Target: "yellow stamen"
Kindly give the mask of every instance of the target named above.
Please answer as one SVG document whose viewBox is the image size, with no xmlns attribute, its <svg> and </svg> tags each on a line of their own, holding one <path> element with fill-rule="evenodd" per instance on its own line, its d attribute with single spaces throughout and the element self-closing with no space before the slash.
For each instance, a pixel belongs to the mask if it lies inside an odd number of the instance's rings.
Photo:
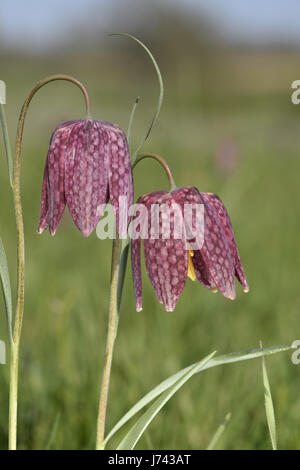
<svg viewBox="0 0 300 470">
<path fill-rule="evenodd" d="M 193 255 L 194 257 L 194 252 L 191 250 L 189 250 L 188 253 L 188 272 L 187 274 L 190 279 L 194 281 L 196 280 L 196 276 L 194 266 L 192 260 Z"/>
</svg>

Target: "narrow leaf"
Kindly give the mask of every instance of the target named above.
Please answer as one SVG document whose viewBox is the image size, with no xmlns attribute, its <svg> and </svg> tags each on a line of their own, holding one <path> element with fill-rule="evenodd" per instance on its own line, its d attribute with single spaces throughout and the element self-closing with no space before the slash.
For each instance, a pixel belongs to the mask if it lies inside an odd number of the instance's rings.
<svg viewBox="0 0 300 470">
<path fill-rule="evenodd" d="M 225 417 L 225 418 L 218 428 L 214 435 L 213 436 L 207 448 L 207 450 L 211 450 L 215 449 L 216 446 L 226 427 L 228 423 L 231 418 L 231 413 L 228 413 Z"/>
<path fill-rule="evenodd" d="M 157 74 L 159 85 L 159 95 L 155 111 L 152 119 L 148 129 L 145 135 L 142 139 L 138 147 L 134 153 L 132 159 L 132 164 L 133 164 L 138 154 L 143 146 L 145 142 L 148 138 L 157 119 L 160 111 L 163 100 L 164 92 L 164 87 L 162 78 L 160 70 L 158 65 L 151 52 L 145 44 L 141 41 L 135 37 L 129 34 L 123 33 L 113 33 L 108 36 L 122 36 L 127 37 L 132 39 L 142 46 L 149 56 L 153 64 Z"/>
<path fill-rule="evenodd" d="M 131 112 L 128 126 L 127 135 L 128 146 L 130 147 L 130 141 L 131 133 L 133 122 L 133 121 L 137 106 L 138 106 L 140 99 L 140 97 L 137 97 L 135 101 Z"/>
<path fill-rule="evenodd" d="M 276 432 L 276 428 L 275 415 L 272 397 L 271 392 L 270 385 L 268 377 L 266 365 L 264 356 L 262 358 L 262 372 L 263 376 L 264 394 L 266 414 L 268 425 L 272 446 L 273 450 L 277 450 Z M 260 343 L 260 344 L 262 348 L 262 343 Z"/>
<path fill-rule="evenodd" d="M 211 359 L 215 352 L 214 352 L 198 363 L 197 363 L 187 372 L 171 387 L 163 393 L 161 395 L 141 417 L 130 430 L 123 439 L 117 448 L 117 450 L 129 450 L 133 449 L 143 433 L 147 428 L 154 418 L 175 393 L 197 372 L 201 370 L 207 362 Z"/>
<path fill-rule="evenodd" d="M 51 450 L 51 449 L 53 445 L 54 441 L 59 425 L 61 415 L 60 412 L 58 412 L 54 421 L 49 437 L 48 441 L 45 448 L 47 450 Z"/>
<path fill-rule="evenodd" d="M 166 390 L 173 385 L 196 365 L 192 364 L 169 377 L 162 382 L 153 389 L 134 405 L 117 423 L 109 433 L 105 439 L 105 443 L 129 420 L 137 413 L 153 400 Z M 210 368 L 221 365 L 261 357 L 267 355 L 290 350 L 292 346 L 276 346 L 272 347 L 231 353 L 215 357 L 211 359 L 205 364 L 201 370 L 209 369 Z"/>
<path fill-rule="evenodd" d="M 2 128 L 4 143 L 5 150 L 8 168 L 10 183 L 12 187 L 13 173 L 13 163 L 12 154 L 9 137 L 7 124 L 4 107 L 4 105 L 1 101 L 0 106 L 0 119 Z"/>
<path fill-rule="evenodd" d="M 0 276 L 3 292 L 5 303 L 6 314 L 8 327 L 9 336 L 10 342 L 12 339 L 12 301 L 11 288 L 7 260 L 3 244 L 0 237 Z"/>
</svg>

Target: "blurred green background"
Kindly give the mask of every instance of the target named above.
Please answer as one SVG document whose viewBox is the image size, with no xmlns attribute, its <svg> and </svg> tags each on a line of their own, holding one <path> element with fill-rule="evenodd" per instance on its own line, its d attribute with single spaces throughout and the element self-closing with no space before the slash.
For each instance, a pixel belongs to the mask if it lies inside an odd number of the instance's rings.
<svg viewBox="0 0 300 470">
<path fill-rule="evenodd" d="M 144 309 L 138 314 L 135 310 L 130 265 L 127 274 L 113 365 L 107 424 L 107 430 L 140 398 L 163 379 L 216 349 L 220 353 L 258 348 L 260 338 L 265 346 L 288 344 L 299 338 L 299 232 L 300 228 L 299 191 L 300 156 L 299 107 L 291 103 L 291 82 L 300 78 L 299 44 L 291 16 L 295 2 L 279 2 L 271 15 L 266 15 L 270 1 L 253 2 L 249 12 L 229 0 L 227 16 L 222 16 L 221 2 L 192 2 L 132 2 L 78 1 L 67 11 L 56 2 L 42 3 L 58 23 L 47 23 L 37 3 L 30 1 L 26 12 L 21 2 L 3 1 L 0 7 L 0 78 L 7 83 L 7 115 L 11 139 L 13 144 L 19 110 L 28 92 L 39 79 L 54 73 L 72 74 L 89 89 L 94 117 L 118 123 L 125 131 L 135 97 L 140 96 L 132 137 L 134 150 L 152 117 L 158 92 L 157 82 L 152 65 L 142 49 L 128 39 L 106 36 L 107 32 L 121 30 L 136 35 L 149 46 L 160 65 L 165 85 L 165 99 L 158 123 L 143 149 L 161 154 L 171 166 L 178 186 L 194 185 L 201 191 L 216 192 L 223 200 L 230 213 L 243 264 L 250 284 L 250 293 L 246 295 L 237 286 L 237 299 L 232 302 L 188 280 L 174 313 L 167 313 L 157 301 L 144 270 Z M 76 230 L 67 209 L 55 237 L 36 235 L 43 169 L 51 132 L 61 122 L 82 117 L 85 107 L 79 90 L 67 83 L 51 83 L 34 97 L 26 120 L 22 160 L 22 190 L 26 244 L 26 294 L 20 370 L 19 409 L 19 449 L 45 449 L 55 422 L 56 431 L 51 445 L 52 449 L 88 449 L 94 446 L 100 374 L 103 363 L 109 290 L 111 241 L 99 241 L 94 233 L 87 240 Z M 160 413 L 138 445 L 139 449 L 204 449 L 227 412 L 232 412 L 232 418 L 217 447 L 227 449 L 269 449 L 270 445 L 264 407 L 261 361 L 253 360 L 209 370 L 193 378 Z M 277 418 L 278 446 L 294 450 L 300 447 L 300 429 L 299 366 L 293 365 L 290 353 L 284 353 L 266 359 Z M 16 243 L 14 214 L 1 135 L 0 140 L 0 233 L 7 252 L 13 289 L 15 293 Z M 146 192 L 168 188 L 164 172 L 151 160 L 142 162 L 135 171 L 135 198 Z M 8 392 L 8 365 L 0 367 L 0 449 L 7 448 Z M 7 341 L 4 305 L 0 300 L 0 338 Z M 124 434 L 125 428 L 109 444 L 113 448 Z"/>
</svg>

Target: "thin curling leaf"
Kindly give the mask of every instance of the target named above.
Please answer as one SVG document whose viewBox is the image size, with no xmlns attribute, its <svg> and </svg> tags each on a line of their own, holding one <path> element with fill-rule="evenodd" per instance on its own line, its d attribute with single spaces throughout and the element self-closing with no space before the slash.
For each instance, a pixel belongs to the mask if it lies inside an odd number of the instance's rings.
<svg viewBox="0 0 300 470">
<path fill-rule="evenodd" d="M 140 99 L 140 97 L 137 97 L 132 108 L 131 114 L 130 115 L 128 127 L 127 134 L 127 139 L 128 145 L 130 148 L 130 141 L 131 133 L 133 122 L 133 121 L 137 106 L 138 106 Z"/>
<path fill-rule="evenodd" d="M 164 91 L 164 87 L 162 78 L 160 70 L 158 65 L 152 54 L 145 44 L 141 41 L 132 35 L 125 33 L 113 33 L 108 36 L 122 36 L 127 37 L 132 39 L 142 46 L 149 56 L 155 68 L 157 74 L 159 85 L 159 95 L 155 111 L 149 127 L 145 135 L 142 139 L 138 147 L 134 153 L 132 157 L 132 164 L 134 163 L 138 154 L 142 148 L 144 144 L 148 138 L 157 119 L 159 115 L 161 107 L 163 101 Z"/>
<path fill-rule="evenodd" d="M 264 392 L 265 406 L 266 414 L 271 442 L 273 450 L 277 450 L 276 429 L 276 425 L 274 408 L 273 403 L 268 375 L 264 356 L 262 358 L 262 370 L 263 378 Z M 262 349 L 262 344 L 260 341 L 260 345 Z"/>
<path fill-rule="evenodd" d="M 163 393 L 161 395 L 142 416 L 130 430 L 123 439 L 117 448 L 117 450 L 129 450 L 133 449 L 140 438 L 149 425 L 155 417 L 163 407 L 171 398 L 193 375 L 201 370 L 215 354 L 217 352 L 214 352 L 207 356 L 201 361 L 197 363 L 187 372 L 171 387 Z"/>
<path fill-rule="evenodd" d="M 12 186 L 13 174 L 13 164 L 12 153 L 10 143 L 6 118 L 5 114 L 4 105 L 1 100 L 0 105 L 0 119 L 2 128 L 4 143 L 5 150 L 7 161 L 9 176 L 11 186 Z"/>
<path fill-rule="evenodd" d="M 3 244 L 0 237 L 0 276 L 3 292 L 5 303 L 6 314 L 8 327 L 9 336 L 10 342 L 12 338 L 12 301 L 11 288 L 7 260 Z"/>
<path fill-rule="evenodd" d="M 107 443 L 116 432 L 137 413 L 162 393 L 171 387 L 197 364 L 193 364 L 187 367 L 186 367 L 163 381 L 148 393 L 131 408 L 117 423 L 105 438 L 105 443 Z M 288 345 L 276 346 L 267 348 L 250 350 L 230 353 L 212 358 L 205 364 L 201 370 L 205 370 L 217 366 L 262 357 L 268 355 L 286 351 L 292 349 L 292 346 Z M 197 371 L 193 373 L 197 373 Z"/>
<path fill-rule="evenodd" d="M 227 413 L 224 420 L 223 421 L 219 426 L 217 430 L 213 436 L 207 448 L 207 450 L 214 450 L 221 437 L 227 425 L 231 418 L 231 413 Z"/>
</svg>

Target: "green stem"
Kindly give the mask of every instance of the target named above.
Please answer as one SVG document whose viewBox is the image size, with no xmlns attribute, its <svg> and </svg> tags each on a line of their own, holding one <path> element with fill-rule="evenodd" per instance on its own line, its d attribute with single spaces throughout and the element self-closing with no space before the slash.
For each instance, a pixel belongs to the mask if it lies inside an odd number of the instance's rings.
<svg viewBox="0 0 300 470">
<path fill-rule="evenodd" d="M 153 153 L 141 153 L 143 154 L 139 154 L 134 163 L 132 168 L 134 169 L 137 164 L 142 160 L 148 158 L 156 160 L 164 169 L 167 175 L 170 185 L 170 191 L 171 191 L 177 188 L 176 187 L 175 181 L 170 168 L 164 159 L 157 154 Z"/>
<path fill-rule="evenodd" d="M 18 375 L 19 347 L 21 336 L 24 306 L 24 274 L 25 262 L 24 239 L 24 230 L 22 208 L 20 187 L 21 153 L 24 124 L 27 111 L 32 98 L 39 89 L 50 82 L 58 80 L 65 80 L 73 83 L 81 89 L 85 97 L 87 117 L 90 115 L 90 101 L 85 87 L 77 80 L 72 77 L 65 75 L 54 75 L 39 81 L 30 92 L 24 103 L 20 114 L 17 132 L 15 155 L 13 173 L 13 182 L 12 187 L 13 193 L 17 234 L 17 301 L 12 343 L 11 347 L 10 380 L 9 420 L 9 450 L 15 450 L 17 446 L 17 408 L 18 386 Z"/>
<path fill-rule="evenodd" d="M 17 418 L 18 386 L 18 367 L 19 349 L 19 345 L 12 342 L 11 346 L 10 357 L 10 383 L 9 406 L 9 450 L 16 450 L 17 434 Z"/>
<path fill-rule="evenodd" d="M 112 263 L 109 310 L 107 335 L 106 342 L 106 348 L 100 393 L 97 425 L 96 450 L 103 450 L 105 445 L 104 441 L 105 429 L 106 414 L 109 388 L 112 362 L 114 347 L 118 324 L 118 285 L 120 265 L 120 241 L 117 234 L 117 238 L 113 242 Z"/>
</svg>

